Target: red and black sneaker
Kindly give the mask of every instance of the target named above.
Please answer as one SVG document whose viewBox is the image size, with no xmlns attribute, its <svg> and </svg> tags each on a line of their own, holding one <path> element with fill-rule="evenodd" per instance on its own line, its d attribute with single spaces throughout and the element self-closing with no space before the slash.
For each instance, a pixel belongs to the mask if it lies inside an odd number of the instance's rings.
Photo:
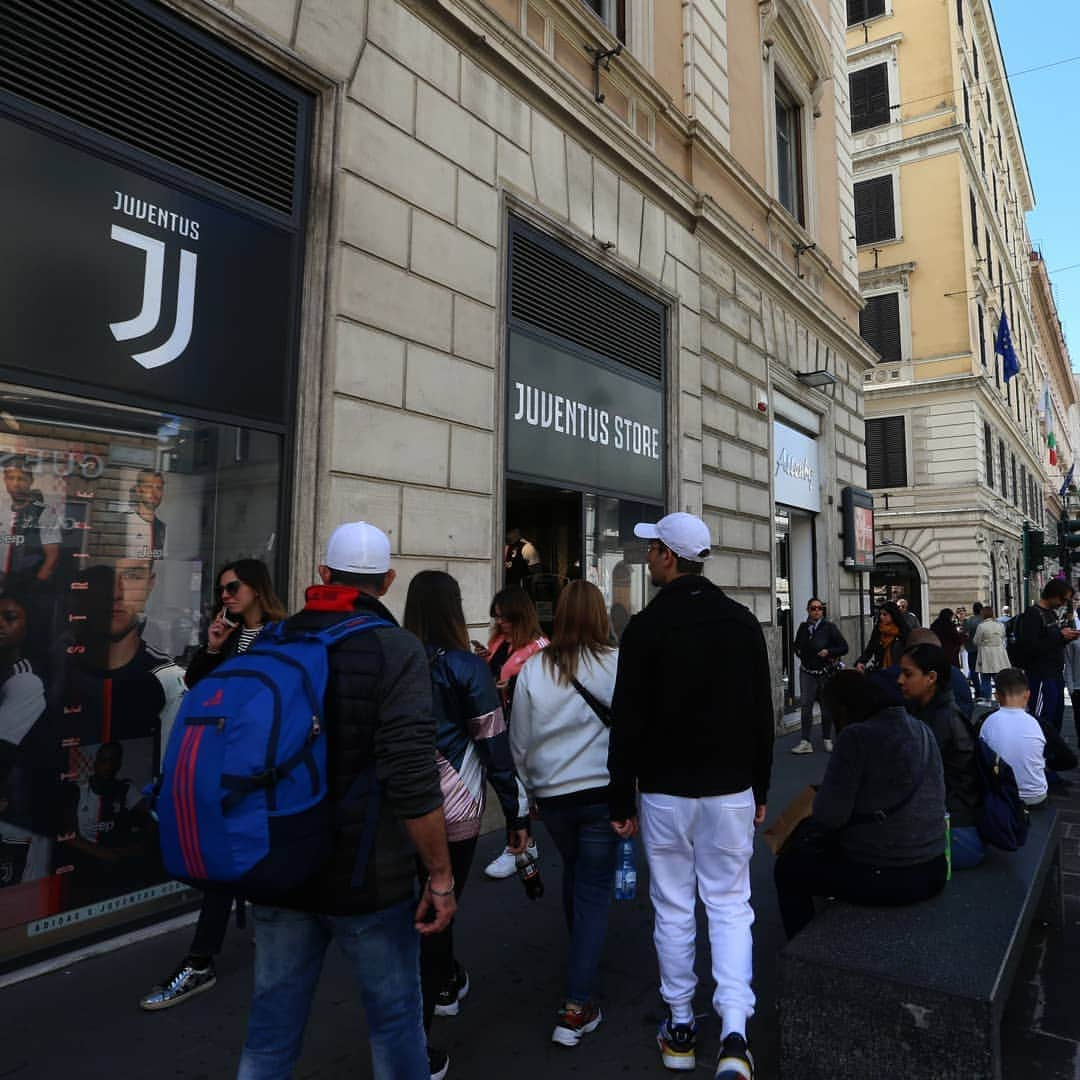
<svg viewBox="0 0 1080 1080">
<path fill-rule="evenodd" d="M 598 1006 L 591 1002 L 578 1006 L 567 1001 L 558 1011 L 558 1021 L 552 1035 L 553 1042 L 570 1047 L 576 1047 L 584 1035 L 593 1032 L 599 1025 L 602 1019 L 602 1015 Z"/>
</svg>

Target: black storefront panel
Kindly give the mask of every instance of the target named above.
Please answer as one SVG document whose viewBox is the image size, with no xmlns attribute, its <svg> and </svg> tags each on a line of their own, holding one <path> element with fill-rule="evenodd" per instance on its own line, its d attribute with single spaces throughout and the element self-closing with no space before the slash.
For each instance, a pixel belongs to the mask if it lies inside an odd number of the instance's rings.
<svg viewBox="0 0 1080 1080">
<path fill-rule="evenodd" d="M 294 233 L 161 182 L 13 120 L 0 118 L 0 233 L 7 256 L 0 265 L 0 366 L 56 381 L 152 402 L 180 411 L 186 407 L 282 425 L 287 421 L 293 297 L 295 289 Z"/>
</svg>

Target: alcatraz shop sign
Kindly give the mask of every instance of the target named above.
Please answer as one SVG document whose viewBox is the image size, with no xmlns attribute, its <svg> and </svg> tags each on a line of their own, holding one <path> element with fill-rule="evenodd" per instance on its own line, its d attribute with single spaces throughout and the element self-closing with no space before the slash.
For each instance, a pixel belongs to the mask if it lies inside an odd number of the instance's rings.
<svg viewBox="0 0 1080 1080">
<path fill-rule="evenodd" d="M 529 477 L 662 502 L 664 445 L 663 396 L 660 386 L 647 384 L 513 331 L 510 336 L 507 413 L 508 421 L 507 465 L 510 472 Z"/>
<path fill-rule="evenodd" d="M 774 422 L 774 498 L 776 503 L 812 511 L 820 511 L 820 479 L 817 441 L 779 422 Z"/>
<path fill-rule="evenodd" d="M 287 419 L 291 292 L 295 273 L 291 232 L 103 159 L 94 153 L 0 116 L 0 228 L 6 256 L 0 268 L 0 364 L 106 392 L 111 389 L 181 411 L 187 405 L 282 423 Z"/>
</svg>

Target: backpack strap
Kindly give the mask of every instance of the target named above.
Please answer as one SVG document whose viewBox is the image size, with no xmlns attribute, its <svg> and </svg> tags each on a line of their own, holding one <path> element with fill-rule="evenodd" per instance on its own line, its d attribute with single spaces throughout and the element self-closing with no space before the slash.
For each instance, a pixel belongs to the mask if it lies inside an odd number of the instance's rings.
<svg viewBox="0 0 1080 1080">
<path fill-rule="evenodd" d="M 349 617 L 321 630 L 307 633 L 303 636 L 310 640 L 316 640 L 324 644 L 327 648 L 346 638 L 362 631 L 380 628 L 393 628 L 395 624 L 376 615 L 359 614 Z"/>
<path fill-rule="evenodd" d="M 227 812 L 237 805 L 251 792 L 255 790 L 273 787 L 287 776 L 299 765 L 306 764 L 312 779 L 313 789 L 318 785 L 318 774 L 310 738 L 301 749 L 276 767 L 248 776 L 223 773 L 220 778 L 221 785 L 230 792 L 221 802 L 223 812 Z"/>
<path fill-rule="evenodd" d="M 876 823 L 883 823 L 908 805 L 920 789 L 924 781 L 930 765 L 932 756 L 928 741 L 930 737 L 924 730 L 924 750 L 923 759 L 914 784 L 902 799 L 887 809 L 881 809 L 865 813 L 852 815 L 844 827 L 848 827 Z"/>
</svg>

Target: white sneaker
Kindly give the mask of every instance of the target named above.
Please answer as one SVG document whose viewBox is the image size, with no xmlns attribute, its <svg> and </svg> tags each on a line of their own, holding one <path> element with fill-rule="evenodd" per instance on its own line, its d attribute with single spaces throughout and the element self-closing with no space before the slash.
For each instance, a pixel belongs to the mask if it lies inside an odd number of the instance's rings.
<svg viewBox="0 0 1080 1080">
<path fill-rule="evenodd" d="M 802 739 L 796 746 L 792 748 L 791 753 L 800 755 L 813 753 L 813 746 L 808 740 Z"/>
<path fill-rule="evenodd" d="M 495 879 L 503 879 L 512 876 L 516 870 L 516 856 L 504 848 L 504 851 L 486 866 L 484 872 L 486 876 Z M 527 847 L 528 854 L 534 859 L 538 859 L 538 851 L 535 841 L 531 841 Z"/>
<path fill-rule="evenodd" d="M 831 753 L 833 750 L 833 741 L 830 739 L 823 739 L 823 745 L 824 751 Z"/>
</svg>

